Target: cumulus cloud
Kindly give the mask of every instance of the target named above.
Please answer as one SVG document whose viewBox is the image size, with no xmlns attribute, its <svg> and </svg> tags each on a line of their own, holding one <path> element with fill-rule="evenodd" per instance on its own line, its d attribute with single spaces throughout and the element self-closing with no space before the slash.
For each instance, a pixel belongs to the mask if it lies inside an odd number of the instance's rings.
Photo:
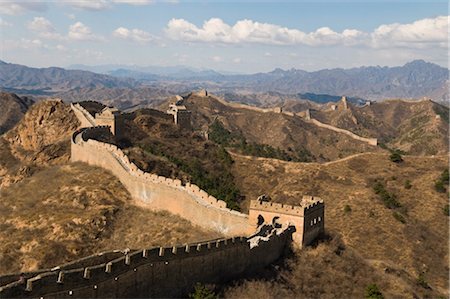
<svg viewBox="0 0 450 299">
<path fill-rule="evenodd" d="M 442 47 L 447 47 L 449 16 L 438 16 L 440 17 L 421 19 L 409 24 L 405 24 L 395 23 L 386 25 L 382 25 L 375 29 L 371 36 L 372 37 L 371 41 L 374 46 L 388 46 L 394 44 L 400 46 L 416 45 L 420 47 L 437 44 Z"/>
<path fill-rule="evenodd" d="M 53 39 L 58 40 L 65 39 L 58 33 L 57 33 L 52 23 L 47 19 L 43 17 L 35 17 L 32 21 L 28 23 L 28 29 L 29 29 L 37 33 L 39 37 L 46 39 Z"/>
<path fill-rule="evenodd" d="M 67 1 L 68 4 L 73 7 L 78 9 L 96 11 L 103 10 L 109 8 L 110 8 L 110 2 L 106 0 L 78 0 L 76 1 Z"/>
<path fill-rule="evenodd" d="M 23 14 L 27 11 L 32 11 L 41 12 L 47 10 L 47 4 L 44 2 L 36 0 L 31 0 L 27 1 L 0 1 L 0 14 L 15 15 Z"/>
<path fill-rule="evenodd" d="M 350 46 L 359 45 L 378 46 L 382 44 L 392 45 L 407 44 L 411 46 L 421 46 L 432 43 L 442 45 L 447 41 L 448 24 L 449 16 L 442 16 L 436 18 L 419 20 L 410 24 L 398 24 L 382 25 L 370 33 L 352 29 L 346 29 L 341 32 L 337 32 L 328 27 L 322 27 L 312 32 L 307 33 L 297 29 L 292 29 L 273 24 L 256 22 L 248 19 L 237 21 L 234 25 L 230 25 L 218 18 L 212 18 L 206 21 L 199 27 L 183 19 L 171 19 L 164 30 L 170 39 L 194 42 L 205 42 L 230 44 L 243 43 L 256 43 L 278 45 L 292 45 L 301 44 L 311 46 L 324 46 L 341 45 Z"/>
<path fill-rule="evenodd" d="M 113 31 L 113 36 L 123 39 L 127 40 L 131 40 L 140 43 L 146 43 L 155 40 L 156 38 L 149 33 L 145 31 L 138 29 L 129 29 L 122 27 L 120 27 Z"/>
<path fill-rule="evenodd" d="M 103 38 L 92 33 L 91 29 L 82 23 L 80 22 L 76 22 L 76 23 L 70 26 L 69 29 L 68 37 L 70 40 L 81 41 L 98 41 L 103 40 Z"/>
<path fill-rule="evenodd" d="M 152 4 L 154 2 L 151 0 L 113 0 L 114 3 L 126 4 L 133 5 L 137 6 L 144 5 Z"/>
</svg>

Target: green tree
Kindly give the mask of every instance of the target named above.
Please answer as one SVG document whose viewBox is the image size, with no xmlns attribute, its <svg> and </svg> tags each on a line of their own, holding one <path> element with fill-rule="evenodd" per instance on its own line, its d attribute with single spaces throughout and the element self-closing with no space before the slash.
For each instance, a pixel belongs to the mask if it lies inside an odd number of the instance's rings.
<svg viewBox="0 0 450 299">
<path fill-rule="evenodd" d="M 383 295 L 376 284 L 371 284 L 366 287 L 365 296 L 365 298 L 376 299 L 383 299 L 384 297 Z"/>
<path fill-rule="evenodd" d="M 393 152 L 392 150 L 390 157 L 389 157 L 391 161 L 395 163 L 399 163 L 403 162 L 403 159 L 401 154 L 398 150 L 394 150 Z"/>
<path fill-rule="evenodd" d="M 217 297 L 217 295 L 211 290 L 205 286 L 199 283 L 197 283 L 194 288 L 194 290 L 190 295 L 189 293 L 189 298 L 194 299 L 216 299 Z"/>
</svg>

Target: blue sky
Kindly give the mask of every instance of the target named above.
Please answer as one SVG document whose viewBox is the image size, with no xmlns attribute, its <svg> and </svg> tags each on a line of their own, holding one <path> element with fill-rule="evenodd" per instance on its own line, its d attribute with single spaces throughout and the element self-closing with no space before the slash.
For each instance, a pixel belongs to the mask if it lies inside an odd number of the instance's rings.
<svg viewBox="0 0 450 299">
<path fill-rule="evenodd" d="M 1 34 L 0 59 L 36 67 L 57 66 L 64 67 L 73 64 L 100 65 L 104 64 L 151 65 L 169 66 L 182 65 L 226 71 L 248 73 L 271 70 L 278 67 L 285 69 L 296 68 L 311 70 L 340 67 L 346 68 L 364 65 L 400 65 L 415 59 L 424 59 L 444 66 L 448 66 L 448 1 L 429 2 L 383 1 L 314 2 L 296 1 L 275 2 L 263 1 L 193 1 L 187 2 L 175 1 L 125 0 L 57 1 L 49 2 L 35 0 L 19 1 L 0 0 L 0 26 Z"/>
</svg>

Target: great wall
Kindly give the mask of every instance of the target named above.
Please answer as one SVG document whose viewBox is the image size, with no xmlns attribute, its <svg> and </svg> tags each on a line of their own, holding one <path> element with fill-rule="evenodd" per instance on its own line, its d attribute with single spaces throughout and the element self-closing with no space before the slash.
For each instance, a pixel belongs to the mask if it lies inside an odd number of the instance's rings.
<svg viewBox="0 0 450 299">
<path fill-rule="evenodd" d="M 321 122 L 318 120 L 313 118 L 310 113 L 310 110 L 303 111 L 295 113 L 293 112 L 283 111 L 282 107 L 266 108 L 262 108 L 238 103 L 228 102 L 221 98 L 216 96 L 208 95 L 211 96 L 222 104 L 228 107 L 249 110 L 262 113 L 278 113 L 293 117 L 301 117 L 304 121 L 325 129 L 331 130 L 335 132 L 344 134 L 355 140 L 361 141 L 373 146 L 377 146 L 378 142 L 377 138 L 368 138 L 360 136 L 348 130 L 340 128 Z M 200 96 L 206 96 L 209 94 L 203 90 L 194 94 Z M 347 107 L 346 98 L 342 97 L 341 101 L 344 101 L 346 109 Z M 365 105 L 369 106 L 370 101 Z"/>
<path fill-rule="evenodd" d="M 133 250 L 126 250 L 102 253 L 77 260 L 67 264 L 35 272 L 25 273 L 23 277 L 15 274 L 0 277 L 0 298 L 22 297 L 57 298 L 65 298 L 178 297 L 185 296 L 192 290 L 195 283 L 219 283 L 248 274 L 254 273 L 280 258 L 291 243 L 300 248 L 311 243 L 318 235 L 324 232 L 324 202 L 319 198 L 304 195 L 299 206 L 292 206 L 252 199 L 248 215 L 226 208 L 226 203 L 213 197 L 195 185 L 143 172 L 116 146 L 95 139 L 108 132 L 118 137 L 121 133 L 120 111 L 107 107 L 93 116 L 79 102 L 70 106 L 81 123 L 81 128 L 74 132 L 71 141 L 71 160 L 102 167 L 112 172 L 122 183 L 134 199 L 150 209 L 157 210 L 165 210 L 178 215 L 202 227 L 219 231 L 225 238 L 201 243 Z"/>
</svg>

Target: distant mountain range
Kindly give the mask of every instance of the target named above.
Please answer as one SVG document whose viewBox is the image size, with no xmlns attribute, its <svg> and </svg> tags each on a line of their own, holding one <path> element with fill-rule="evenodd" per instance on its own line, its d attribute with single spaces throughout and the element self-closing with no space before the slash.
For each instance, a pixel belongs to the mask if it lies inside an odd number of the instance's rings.
<svg viewBox="0 0 450 299">
<path fill-rule="evenodd" d="M 343 95 L 368 100 L 380 100 L 388 98 L 416 98 L 429 97 L 439 102 L 446 102 L 449 98 L 449 70 L 438 65 L 420 60 L 416 60 L 402 66 L 396 67 L 363 67 L 347 69 L 328 69 L 311 72 L 295 69 L 288 70 L 276 69 L 272 72 L 241 75 L 221 73 L 213 70 L 191 68 L 182 66 L 170 67 L 146 67 L 115 65 L 95 66 L 73 65 L 68 69 L 52 67 L 46 68 L 34 68 L 0 61 L 0 87 L 4 90 L 21 94 L 52 95 L 63 93 L 75 94 L 84 90 L 101 97 L 103 92 L 91 92 L 95 90 L 103 90 L 110 94 L 112 89 L 120 88 L 125 94 L 129 95 L 131 90 L 137 90 L 150 87 L 175 93 L 200 87 L 204 87 L 218 94 L 231 93 L 238 94 L 244 92 L 257 95 L 262 93 L 273 92 L 284 94 L 297 94 L 306 95 L 311 101 L 320 101 L 337 98 Z M 145 98 L 151 98 L 152 94 L 145 93 Z M 177 88 L 167 90 L 169 86 Z M 120 99 L 120 94 L 114 93 Z M 326 97 L 314 95 L 327 95 Z M 102 72 L 101 74 L 91 71 Z"/>
</svg>

